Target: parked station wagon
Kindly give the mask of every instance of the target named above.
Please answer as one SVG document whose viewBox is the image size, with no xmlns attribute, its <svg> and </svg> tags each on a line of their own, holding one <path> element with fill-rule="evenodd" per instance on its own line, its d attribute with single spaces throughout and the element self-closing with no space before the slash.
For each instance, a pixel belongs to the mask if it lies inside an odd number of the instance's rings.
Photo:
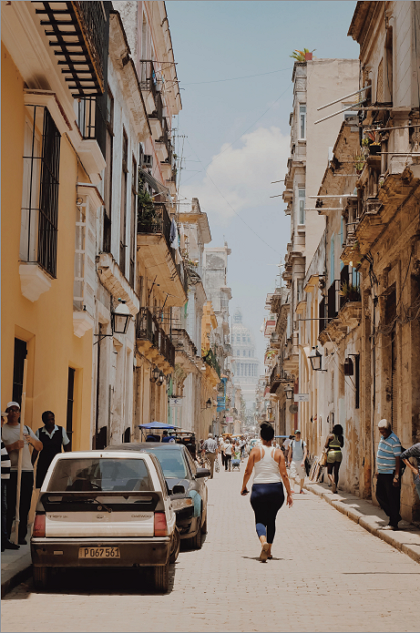
<svg viewBox="0 0 420 633">
<path fill-rule="evenodd" d="M 176 560 L 180 547 L 180 538 L 176 523 L 176 516 L 169 497 L 166 482 L 159 462 L 155 456 L 147 453 L 107 450 L 66 453 L 59 454 L 55 457 L 48 471 L 39 495 L 31 544 L 35 588 L 46 589 L 51 568 L 153 567 L 155 589 L 166 593 L 168 587 L 169 563 Z"/>
</svg>

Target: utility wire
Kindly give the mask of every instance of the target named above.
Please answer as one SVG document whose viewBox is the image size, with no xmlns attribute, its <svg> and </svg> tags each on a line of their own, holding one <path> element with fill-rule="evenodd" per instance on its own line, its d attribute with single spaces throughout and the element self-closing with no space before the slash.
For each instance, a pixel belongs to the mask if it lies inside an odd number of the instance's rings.
<svg viewBox="0 0 420 633">
<path fill-rule="evenodd" d="M 278 255 L 282 254 L 273 247 L 254 231 L 256 230 L 250 226 L 233 207 L 224 195 L 220 190 L 216 184 L 206 172 L 207 177 L 221 196 L 232 210 L 237 217 L 250 229 L 255 236 Z M 192 146 L 187 136 L 187 141 L 191 148 L 191 149 L 200 161 L 201 161 Z"/>
<path fill-rule="evenodd" d="M 257 119 L 232 142 L 228 143 L 228 146 L 215 157 L 216 161 L 219 156 L 220 156 L 231 148 L 237 141 L 241 139 L 243 135 L 247 133 L 271 108 L 282 98 L 291 87 L 290 84 L 287 89 L 283 92 L 281 94 Z M 205 166 L 203 166 L 204 170 L 207 170 L 208 166 L 213 162 L 213 157 L 212 160 L 208 162 Z M 184 186 L 192 177 L 191 175 L 184 183 Z M 196 153 L 197 159 L 198 157 Z"/>
<path fill-rule="evenodd" d="M 277 73 L 292 69 L 292 66 L 287 68 L 281 69 L 264 73 L 260 73 L 248 76 L 242 76 L 208 81 L 196 82 L 182 84 L 186 86 L 191 85 L 198 85 L 214 83 L 230 81 L 258 77 Z"/>
</svg>

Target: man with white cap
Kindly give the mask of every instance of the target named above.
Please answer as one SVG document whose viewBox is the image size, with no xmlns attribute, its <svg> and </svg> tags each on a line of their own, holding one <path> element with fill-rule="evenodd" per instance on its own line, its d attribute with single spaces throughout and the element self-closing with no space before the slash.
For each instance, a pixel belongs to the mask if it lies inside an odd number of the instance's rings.
<svg viewBox="0 0 420 633">
<path fill-rule="evenodd" d="M 214 467 L 215 461 L 217 457 L 218 451 L 218 447 L 217 443 L 213 438 L 213 433 L 208 433 L 208 439 L 204 441 L 203 448 L 203 452 L 208 460 L 210 464 L 211 478 L 213 478 L 214 474 Z"/>
<path fill-rule="evenodd" d="M 2 433 L 2 438 L 10 457 L 11 463 L 10 483 L 8 487 L 7 496 L 7 528 L 9 539 L 11 534 L 13 522 L 15 515 L 16 504 L 18 459 L 20 448 L 23 452 L 22 457 L 22 469 L 19 514 L 20 523 L 19 524 L 18 541 L 20 545 L 26 545 L 26 536 L 28 527 L 27 523 L 31 502 L 34 479 L 29 444 L 31 444 L 37 451 L 41 451 L 43 447 L 42 443 L 36 436 L 30 428 L 25 425 L 24 430 L 24 440 L 20 440 L 20 406 L 18 402 L 13 401 L 8 403 L 6 408 L 7 418 L 7 423 L 3 426 Z"/>
<path fill-rule="evenodd" d="M 390 519 L 389 524 L 385 529 L 398 530 L 398 523 L 401 519 L 400 512 L 400 492 L 401 488 L 400 475 L 400 456 L 402 452 L 400 440 L 392 431 L 390 422 L 383 418 L 378 424 L 378 428 L 381 436 L 377 452 L 377 460 L 376 475 L 377 479 L 376 490 L 376 496 L 380 506 Z"/>
</svg>

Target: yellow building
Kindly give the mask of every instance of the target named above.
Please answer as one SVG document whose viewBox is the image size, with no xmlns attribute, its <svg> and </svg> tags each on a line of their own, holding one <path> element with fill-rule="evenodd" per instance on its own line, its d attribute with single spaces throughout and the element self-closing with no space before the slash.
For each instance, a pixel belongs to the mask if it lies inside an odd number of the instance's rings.
<svg viewBox="0 0 420 633">
<path fill-rule="evenodd" d="M 66 60 L 66 41 L 58 46 L 47 33 L 45 23 L 51 24 L 57 17 L 44 11 L 44 3 L 12 2 L 2 5 L 2 296 L 2 409 L 9 400 L 21 400 L 24 360 L 26 354 L 26 424 L 35 429 L 42 425 L 41 415 L 44 410 L 54 410 L 57 423 L 65 427 L 71 438 L 73 450 L 90 448 L 92 342 L 93 329 L 77 330 L 77 321 L 74 317 L 75 251 L 78 216 L 77 195 L 86 192 L 94 175 L 98 176 L 104 165 L 103 157 L 93 148 L 86 147 L 76 124 L 75 97 L 102 93 L 103 69 L 92 40 L 80 55 L 90 72 L 80 77 L 73 65 L 58 64 L 57 60 Z M 68 15 L 75 26 L 75 37 L 82 44 L 88 12 L 101 3 L 74 3 Z M 101 33 L 106 34 L 107 14 L 99 15 Z M 88 197 L 99 207 L 101 198 L 93 192 Z"/>
</svg>

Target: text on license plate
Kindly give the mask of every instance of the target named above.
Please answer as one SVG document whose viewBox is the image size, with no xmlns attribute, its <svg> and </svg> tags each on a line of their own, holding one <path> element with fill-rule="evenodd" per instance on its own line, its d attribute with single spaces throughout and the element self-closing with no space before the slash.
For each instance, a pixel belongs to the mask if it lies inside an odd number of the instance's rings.
<svg viewBox="0 0 420 633">
<path fill-rule="evenodd" d="M 100 558 L 111 559 L 120 558 L 120 551 L 118 547 L 80 547 L 79 550 L 79 558 Z"/>
</svg>

